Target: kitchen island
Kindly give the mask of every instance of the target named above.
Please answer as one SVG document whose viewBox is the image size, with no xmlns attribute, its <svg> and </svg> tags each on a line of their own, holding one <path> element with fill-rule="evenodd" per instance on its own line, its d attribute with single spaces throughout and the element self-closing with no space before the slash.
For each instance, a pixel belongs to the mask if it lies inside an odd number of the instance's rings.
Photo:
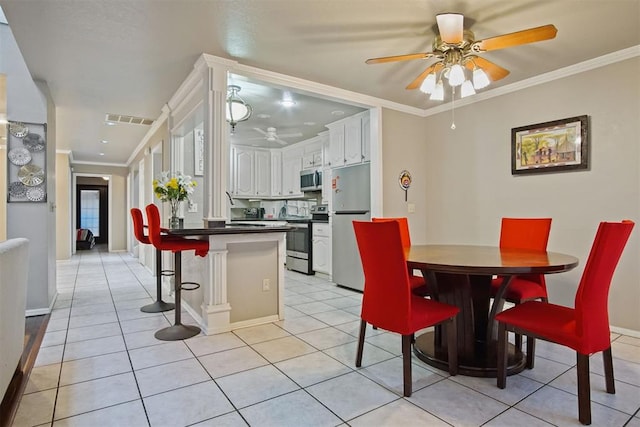
<svg viewBox="0 0 640 427">
<path fill-rule="evenodd" d="M 201 285 L 197 290 L 182 292 L 183 308 L 188 311 L 207 335 L 225 332 L 234 329 L 282 320 L 284 313 L 284 267 L 286 256 L 286 233 L 291 227 L 279 224 L 269 225 L 225 224 L 206 228 L 185 228 L 169 230 L 169 234 L 209 240 L 209 254 L 204 258 L 196 256 L 191 250 L 182 254 L 182 281 L 195 282 Z"/>
</svg>

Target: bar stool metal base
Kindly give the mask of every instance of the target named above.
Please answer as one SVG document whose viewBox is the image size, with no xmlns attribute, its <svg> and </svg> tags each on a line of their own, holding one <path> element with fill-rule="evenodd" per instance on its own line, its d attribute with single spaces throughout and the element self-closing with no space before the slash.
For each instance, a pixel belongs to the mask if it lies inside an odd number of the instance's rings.
<svg viewBox="0 0 640 427">
<path fill-rule="evenodd" d="M 166 341 L 173 341 L 186 339 L 190 338 L 199 334 L 201 330 L 199 327 L 191 325 L 176 324 L 176 325 L 161 329 L 154 334 L 155 338 Z"/>
<path fill-rule="evenodd" d="M 175 304 L 166 302 L 160 300 L 147 305 L 140 308 L 141 312 L 151 313 L 155 313 L 169 311 L 175 309 Z"/>
</svg>

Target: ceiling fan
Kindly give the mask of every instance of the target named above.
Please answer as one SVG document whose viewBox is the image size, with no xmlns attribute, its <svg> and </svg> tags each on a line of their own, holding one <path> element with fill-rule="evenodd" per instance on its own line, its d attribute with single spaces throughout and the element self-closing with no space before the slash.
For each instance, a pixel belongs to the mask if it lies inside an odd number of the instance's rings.
<svg viewBox="0 0 640 427">
<path fill-rule="evenodd" d="M 276 142 L 282 145 L 286 145 L 288 143 L 280 138 L 290 138 L 301 137 L 304 135 L 301 133 L 294 133 L 282 134 L 278 135 L 275 127 L 267 127 L 266 131 L 259 128 L 252 128 L 256 131 L 264 135 L 264 139 L 270 142 Z M 260 138 L 253 138 L 256 139 L 262 139 Z"/>
<path fill-rule="evenodd" d="M 474 94 L 475 90 L 488 86 L 490 82 L 500 80 L 508 75 L 509 71 L 490 61 L 480 56 L 481 53 L 555 38 L 557 31 L 556 27 L 550 24 L 489 38 L 482 40 L 475 40 L 475 36 L 472 31 L 464 29 L 464 15 L 456 13 L 444 13 L 436 15 L 437 26 L 440 34 L 434 40 L 431 52 L 418 53 L 367 59 L 366 64 L 374 64 L 419 59 L 427 59 L 434 58 L 438 60 L 427 68 L 408 85 L 406 89 L 413 89 L 420 88 L 423 92 L 431 94 L 431 100 L 444 100 L 442 81 L 443 76 L 452 88 L 461 86 L 461 97 Z M 466 80 L 464 68 L 472 72 L 473 80 Z"/>
</svg>

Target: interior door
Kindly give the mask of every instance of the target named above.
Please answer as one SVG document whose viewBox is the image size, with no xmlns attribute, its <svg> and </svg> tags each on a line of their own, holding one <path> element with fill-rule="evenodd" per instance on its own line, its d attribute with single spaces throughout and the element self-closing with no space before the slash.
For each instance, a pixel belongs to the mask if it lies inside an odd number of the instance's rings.
<svg viewBox="0 0 640 427">
<path fill-rule="evenodd" d="M 94 236 L 96 244 L 108 243 L 108 186 L 86 185 L 77 185 L 76 192 L 77 209 L 76 216 L 76 228 L 82 228 L 91 230 Z"/>
</svg>

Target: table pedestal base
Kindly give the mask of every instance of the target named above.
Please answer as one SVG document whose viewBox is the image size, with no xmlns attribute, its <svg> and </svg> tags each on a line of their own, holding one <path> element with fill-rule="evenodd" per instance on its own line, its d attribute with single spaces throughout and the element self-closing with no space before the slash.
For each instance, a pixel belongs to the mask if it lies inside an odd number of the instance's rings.
<svg viewBox="0 0 640 427">
<path fill-rule="evenodd" d="M 484 349 L 479 349 L 478 354 L 469 360 L 459 353 L 459 363 L 458 372 L 462 375 L 477 377 L 496 377 L 496 365 L 497 361 L 496 350 L 496 343 L 494 341 L 487 351 L 481 351 Z M 414 345 L 414 352 L 419 359 L 432 366 L 448 372 L 448 366 L 447 353 L 446 349 L 436 349 L 434 343 L 434 332 L 428 332 L 416 337 Z M 525 369 L 526 362 L 524 354 L 516 349 L 514 345 L 509 344 L 508 348 L 507 375 L 514 375 Z"/>
</svg>

